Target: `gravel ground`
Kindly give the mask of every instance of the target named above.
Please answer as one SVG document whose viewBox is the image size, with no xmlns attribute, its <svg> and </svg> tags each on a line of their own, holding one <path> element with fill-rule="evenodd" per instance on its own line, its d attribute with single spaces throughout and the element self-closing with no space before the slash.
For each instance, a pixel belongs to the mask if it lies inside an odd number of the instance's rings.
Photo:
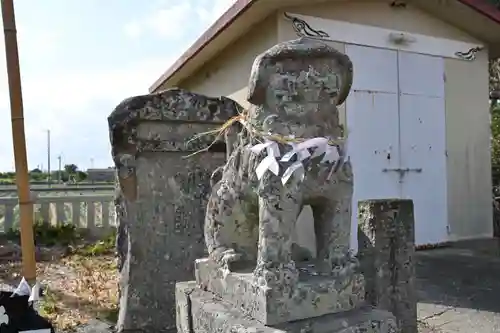
<svg viewBox="0 0 500 333">
<path fill-rule="evenodd" d="M 415 263 L 417 276 L 419 333 L 487 333 L 500 332 L 500 303 L 497 298 L 500 293 L 500 284 L 497 279 L 500 275 L 500 242 L 496 240 L 479 241 L 458 243 L 449 248 L 417 252 Z M 69 265 L 67 260 L 54 259 L 50 265 L 40 264 L 41 278 L 48 281 L 49 287 L 57 290 L 62 288 L 69 274 L 66 270 L 72 270 L 86 285 L 72 285 L 68 293 L 73 293 L 93 288 L 93 292 L 86 296 L 89 300 L 100 303 L 105 303 L 109 306 L 116 301 L 116 290 L 106 293 L 112 284 L 115 289 L 116 277 L 113 268 L 109 266 L 113 259 L 109 257 L 93 258 L 103 263 L 94 263 L 95 267 L 102 265 L 108 270 L 107 275 L 93 276 L 88 266 L 82 270 L 80 264 Z M 81 333 L 104 333 L 111 332 L 113 328 L 107 321 L 95 320 L 89 317 L 89 312 L 84 315 L 91 320 L 84 324 L 72 325 L 72 330 Z M 0 279 L 0 289 L 10 287 L 1 283 L 7 279 Z M 62 308 L 72 306 L 66 303 Z M 76 316 L 81 315 L 75 311 Z M 63 323 L 68 321 L 63 318 Z"/>
</svg>

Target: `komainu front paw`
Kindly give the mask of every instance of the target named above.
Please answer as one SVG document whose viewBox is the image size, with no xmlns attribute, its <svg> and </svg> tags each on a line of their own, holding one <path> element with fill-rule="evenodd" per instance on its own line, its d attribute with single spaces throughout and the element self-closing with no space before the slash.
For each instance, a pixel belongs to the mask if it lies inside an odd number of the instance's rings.
<svg viewBox="0 0 500 333">
<path fill-rule="evenodd" d="M 224 267 L 230 268 L 232 264 L 238 262 L 242 260 L 243 256 L 242 254 L 238 253 L 233 249 L 229 248 L 218 248 L 211 253 L 210 256 L 215 262 Z"/>
</svg>

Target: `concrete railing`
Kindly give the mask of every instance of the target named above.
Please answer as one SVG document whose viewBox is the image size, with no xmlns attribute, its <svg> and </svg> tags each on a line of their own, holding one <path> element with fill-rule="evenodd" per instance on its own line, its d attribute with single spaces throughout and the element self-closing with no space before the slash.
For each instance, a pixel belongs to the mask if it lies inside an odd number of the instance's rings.
<svg viewBox="0 0 500 333">
<path fill-rule="evenodd" d="M 49 187 L 46 185 L 31 185 L 30 188 L 32 192 L 55 192 L 53 191 L 62 192 L 87 191 L 97 192 L 102 191 L 115 191 L 115 186 L 111 184 L 101 185 L 83 184 L 63 185 L 57 184 Z M 0 193 L 14 193 L 17 191 L 17 187 L 14 185 L 0 185 Z"/>
<path fill-rule="evenodd" d="M 79 195 L 47 196 L 40 196 L 34 195 L 34 219 L 55 225 L 68 224 L 72 224 L 79 228 L 91 229 L 115 227 L 114 199 L 114 195 L 107 193 L 105 194 Z M 19 208 L 17 195 L 8 197 L 0 197 L 0 233 L 13 229 L 17 229 L 19 224 Z"/>
</svg>

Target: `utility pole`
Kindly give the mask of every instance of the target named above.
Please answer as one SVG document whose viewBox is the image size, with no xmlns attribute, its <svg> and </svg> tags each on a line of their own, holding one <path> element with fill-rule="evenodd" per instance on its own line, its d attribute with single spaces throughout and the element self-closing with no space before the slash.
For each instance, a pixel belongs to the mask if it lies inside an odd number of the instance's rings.
<svg viewBox="0 0 500 333">
<path fill-rule="evenodd" d="M 61 171 L 62 173 L 61 166 L 61 159 L 62 161 L 61 153 L 58 157 L 58 183 L 61 183 Z"/>
<path fill-rule="evenodd" d="M 90 160 L 90 169 L 93 169 L 94 167 L 94 160 L 93 156 Z M 94 179 L 93 180 L 92 178 L 91 183 L 94 184 Z M 88 169 L 87 167 L 87 173 L 88 171 L 89 167 Z"/>
<path fill-rule="evenodd" d="M 47 154 L 48 172 L 48 177 L 47 179 L 48 183 L 48 187 L 51 187 L 51 165 L 50 140 L 50 130 L 51 129 L 47 130 Z"/>
<path fill-rule="evenodd" d="M 20 215 L 20 232 L 22 255 L 23 271 L 23 275 L 28 282 L 36 282 L 36 266 L 35 251 L 33 231 L 33 205 L 30 190 L 26 146 L 22 92 L 18 49 L 14 7 L 13 0 L 1 0 L 1 6 L 4 32 L 6 60 L 10 102 L 11 111 L 12 133 L 16 178 Z"/>
</svg>

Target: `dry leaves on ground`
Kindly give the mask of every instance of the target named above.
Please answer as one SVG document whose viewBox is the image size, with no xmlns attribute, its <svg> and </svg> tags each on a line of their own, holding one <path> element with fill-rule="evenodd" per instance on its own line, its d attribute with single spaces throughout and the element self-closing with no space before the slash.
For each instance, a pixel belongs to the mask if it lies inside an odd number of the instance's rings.
<svg viewBox="0 0 500 333">
<path fill-rule="evenodd" d="M 51 320 L 58 330 L 70 331 L 78 325 L 85 323 L 91 319 L 100 318 L 112 321 L 116 319 L 117 305 L 118 300 L 116 260 L 113 255 L 85 256 L 75 254 L 66 256 L 53 256 L 51 260 L 37 263 L 37 279 L 44 286 L 45 295 L 39 305 L 39 310 L 41 314 Z M 4 260 L 0 259 L 0 282 L 16 285 L 21 280 L 21 262 L 17 260 Z"/>
</svg>

